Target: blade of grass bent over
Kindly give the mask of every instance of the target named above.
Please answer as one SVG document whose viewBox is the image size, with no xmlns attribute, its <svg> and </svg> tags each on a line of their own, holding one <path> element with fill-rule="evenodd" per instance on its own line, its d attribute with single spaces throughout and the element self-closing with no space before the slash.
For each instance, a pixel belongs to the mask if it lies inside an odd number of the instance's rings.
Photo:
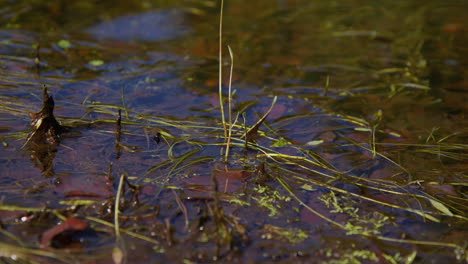
<svg viewBox="0 0 468 264">
<path fill-rule="evenodd" d="M 225 156 L 225 161 L 227 162 L 229 154 L 230 145 L 232 133 L 233 124 L 232 119 L 232 90 L 231 92 L 232 84 L 232 78 L 234 62 L 233 53 L 231 48 L 228 44 L 228 48 L 231 60 L 230 75 L 229 75 L 228 96 L 228 115 L 229 129 L 227 139 L 226 149 Z"/>
</svg>

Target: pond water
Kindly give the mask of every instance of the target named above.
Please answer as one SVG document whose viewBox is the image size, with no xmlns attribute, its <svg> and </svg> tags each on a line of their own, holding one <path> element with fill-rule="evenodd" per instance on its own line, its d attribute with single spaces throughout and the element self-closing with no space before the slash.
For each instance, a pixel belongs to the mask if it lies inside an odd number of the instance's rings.
<svg viewBox="0 0 468 264">
<path fill-rule="evenodd" d="M 468 155 L 468 93 L 467 4 L 462 1 L 391 1 L 387 3 L 365 0 L 333 1 L 285 0 L 225 1 L 223 21 L 222 66 L 223 107 L 228 128 L 232 127 L 232 137 L 224 128 L 218 88 L 219 2 L 211 0 L 84 1 L 8 1 L 0 4 L 0 258 L 7 263 L 151 263 L 271 262 L 288 263 L 454 263 L 467 261 Z M 54 116 L 65 129 L 55 140 L 36 143 L 33 139 L 43 119 L 31 127 L 31 114 L 41 111 L 44 85 L 55 102 Z M 232 79 L 232 126 L 229 126 L 229 88 Z M 226 145 L 230 145 L 226 161 Z"/>
</svg>

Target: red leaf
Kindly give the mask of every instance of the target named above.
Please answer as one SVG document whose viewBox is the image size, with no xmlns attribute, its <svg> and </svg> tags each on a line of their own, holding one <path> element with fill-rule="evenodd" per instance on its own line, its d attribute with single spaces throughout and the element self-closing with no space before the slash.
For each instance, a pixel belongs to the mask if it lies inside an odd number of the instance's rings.
<svg viewBox="0 0 468 264">
<path fill-rule="evenodd" d="M 63 222 L 49 229 L 42 234 L 42 239 L 41 237 L 40 246 L 43 248 L 49 246 L 54 237 L 61 233 L 65 232 L 66 231 L 80 231 L 86 229 L 88 226 L 88 222 L 84 220 L 77 218 L 73 217 L 69 218 Z"/>
</svg>

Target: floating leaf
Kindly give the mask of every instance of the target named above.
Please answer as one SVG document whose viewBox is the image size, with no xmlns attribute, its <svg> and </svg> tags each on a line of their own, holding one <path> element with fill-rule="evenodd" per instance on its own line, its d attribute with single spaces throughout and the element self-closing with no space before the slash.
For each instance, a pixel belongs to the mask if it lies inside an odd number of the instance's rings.
<svg viewBox="0 0 468 264">
<path fill-rule="evenodd" d="M 271 146 L 274 147 L 284 147 L 290 144 L 290 141 L 286 139 L 282 138 L 274 142 Z"/>
<path fill-rule="evenodd" d="M 71 47 L 71 43 L 67 40 L 62 40 L 64 39 L 60 40 L 58 43 L 58 46 L 63 49 L 67 49 Z"/>
<path fill-rule="evenodd" d="M 355 127 L 354 130 L 357 131 L 369 132 L 372 130 L 370 128 L 360 127 Z"/>
<path fill-rule="evenodd" d="M 317 189 L 312 186 L 313 185 L 305 184 L 304 184 L 300 187 L 303 189 L 309 191 L 314 191 Z"/>
<path fill-rule="evenodd" d="M 393 136 L 401 138 L 402 137 L 399 133 L 395 132 L 391 132 L 393 131 L 389 132 L 388 133 L 388 134 Z"/>
<path fill-rule="evenodd" d="M 431 199 L 429 200 L 434 207 L 443 213 L 449 216 L 453 216 L 453 214 L 446 206 L 439 202 L 435 200 Z"/>
<path fill-rule="evenodd" d="M 104 64 L 104 61 L 102 60 L 93 60 L 89 61 L 89 64 L 93 66 L 100 66 Z"/>
<path fill-rule="evenodd" d="M 95 200 L 70 200 L 68 201 L 60 201 L 60 204 L 65 205 L 75 206 L 84 205 L 89 205 L 99 202 Z"/>
<path fill-rule="evenodd" d="M 308 146 L 314 146 L 322 144 L 324 141 L 325 140 L 320 139 L 319 140 L 315 140 L 307 142 L 305 145 Z"/>
</svg>

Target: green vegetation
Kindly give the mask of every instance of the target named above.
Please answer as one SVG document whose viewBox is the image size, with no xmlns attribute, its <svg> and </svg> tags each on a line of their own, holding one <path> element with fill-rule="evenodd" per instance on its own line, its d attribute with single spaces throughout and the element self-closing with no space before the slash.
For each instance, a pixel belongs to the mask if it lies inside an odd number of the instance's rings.
<svg viewBox="0 0 468 264">
<path fill-rule="evenodd" d="M 214 261 L 253 262 L 382 263 L 425 263 L 428 259 L 464 262 L 468 261 L 465 227 L 468 219 L 466 163 L 468 159 L 464 69 L 462 58 L 468 54 L 462 46 L 466 39 L 457 28 L 466 15 L 432 1 L 423 5 L 418 0 L 379 4 L 362 1 L 323 1 L 312 6 L 301 0 L 298 8 L 277 6 L 270 1 L 231 2 L 195 1 L 186 19 L 202 20 L 191 28 L 198 34 L 165 42 L 96 40 L 73 33 L 85 31 L 85 24 L 97 21 L 96 15 L 68 29 L 74 17 L 65 9 L 32 1 L 37 10 L 48 13 L 46 25 L 55 25 L 54 32 L 45 33 L 41 26 L 21 19 L 37 21 L 36 14 L 24 16 L 20 3 L 7 8 L 19 13 L 4 25 L 5 30 L 18 29 L 44 33 L 39 43 L 27 34 L 9 31 L 11 41 L 0 42 L 4 74 L 0 73 L 0 120 L 0 139 L 4 154 L 0 159 L 0 261 L 35 263 L 84 263 L 112 257 L 114 264 L 130 261 L 201 263 Z M 57 121 L 66 129 L 56 150 L 22 148 L 28 137 L 29 114 L 40 110 L 39 87 L 46 83 L 55 101 Z M 186 2 L 149 1 L 147 7 L 134 3 L 106 9 L 103 17 L 118 17 L 130 11 L 147 12 L 155 7 L 173 8 Z M 69 224 L 64 231 L 44 239 L 61 224 L 76 218 L 85 221 L 90 226 L 83 230 Z M 93 12 L 92 1 L 80 1 L 78 13 Z M 65 20 L 61 21 L 52 14 L 61 14 Z M 216 50 L 219 64 L 215 70 Z"/>
</svg>

